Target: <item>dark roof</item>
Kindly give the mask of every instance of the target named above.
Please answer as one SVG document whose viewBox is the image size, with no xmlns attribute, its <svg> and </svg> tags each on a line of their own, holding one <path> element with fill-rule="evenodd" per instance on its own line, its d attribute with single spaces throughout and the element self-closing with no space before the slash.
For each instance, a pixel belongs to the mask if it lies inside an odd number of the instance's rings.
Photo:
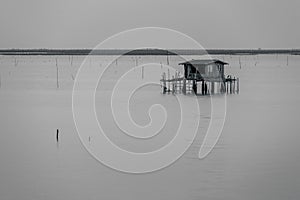
<svg viewBox="0 0 300 200">
<path fill-rule="evenodd" d="M 217 59 L 204 59 L 194 60 L 195 59 L 181 63 L 178 64 L 180 65 L 184 65 L 188 64 L 195 65 L 208 65 L 214 63 L 219 63 L 224 65 L 228 65 L 228 63 L 222 61 Z"/>
</svg>

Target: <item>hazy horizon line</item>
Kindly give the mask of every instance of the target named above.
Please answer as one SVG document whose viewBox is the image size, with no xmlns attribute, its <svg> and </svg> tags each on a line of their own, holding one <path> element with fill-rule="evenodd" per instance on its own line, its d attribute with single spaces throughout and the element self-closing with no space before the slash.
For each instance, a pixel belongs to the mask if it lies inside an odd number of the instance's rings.
<svg viewBox="0 0 300 200">
<path fill-rule="evenodd" d="M 80 48 L 21 48 L 19 49 L 14 48 L 10 49 L 0 49 L 0 55 L 124 55 L 185 55 L 197 55 L 214 54 L 218 55 L 223 54 L 281 54 L 287 54 L 300 55 L 300 48 L 255 48 L 220 48 L 198 49 L 164 49 L 152 48 L 130 49 L 116 49 L 118 48 L 110 49 L 102 49 Z"/>
</svg>

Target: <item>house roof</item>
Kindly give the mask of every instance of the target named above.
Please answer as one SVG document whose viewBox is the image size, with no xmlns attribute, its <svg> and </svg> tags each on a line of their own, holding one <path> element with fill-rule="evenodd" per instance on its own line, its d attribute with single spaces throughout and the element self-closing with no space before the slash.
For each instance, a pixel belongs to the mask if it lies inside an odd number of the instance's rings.
<svg viewBox="0 0 300 200">
<path fill-rule="evenodd" d="M 181 63 L 178 64 L 180 65 L 184 65 L 188 64 L 195 65 L 208 65 L 214 63 L 219 63 L 223 65 L 228 65 L 228 63 L 222 61 L 217 59 L 202 59 L 194 60 L 195 59 Z"/>
</svg>

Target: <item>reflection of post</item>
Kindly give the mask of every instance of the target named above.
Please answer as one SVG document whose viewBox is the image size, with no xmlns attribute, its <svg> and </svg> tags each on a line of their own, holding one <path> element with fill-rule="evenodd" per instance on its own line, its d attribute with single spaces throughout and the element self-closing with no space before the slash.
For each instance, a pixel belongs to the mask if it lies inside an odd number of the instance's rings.
<svg viewBox="0 0 300 200">
<path fill-rule="evenodd" d="M 2 85 L 1 80 L 1 73 L 0 76 L 0 89 Z"/>
</svg>

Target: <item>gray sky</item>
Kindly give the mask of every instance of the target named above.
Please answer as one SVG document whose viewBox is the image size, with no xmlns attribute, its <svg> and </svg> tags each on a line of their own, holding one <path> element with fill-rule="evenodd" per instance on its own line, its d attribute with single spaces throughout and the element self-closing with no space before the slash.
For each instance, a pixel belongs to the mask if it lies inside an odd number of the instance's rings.
<svg viewBox="0 0 300 200">
<path fill-rule="evenodd" d="M 0 13 L 0 48 L 92 48 L 109 36 L 128 29 L 147 26 L 156 26 L 174 29 L 184 33 L 195 39 L 206 48 L 300 48 L 300 28 L 299 24 L 300 16 L 299 12 L 300 4 L 299 0 L 200 0 L 191 1 L 165 0 L 127 0 L 83 0 L 1 0 Z"/>
</svg>

